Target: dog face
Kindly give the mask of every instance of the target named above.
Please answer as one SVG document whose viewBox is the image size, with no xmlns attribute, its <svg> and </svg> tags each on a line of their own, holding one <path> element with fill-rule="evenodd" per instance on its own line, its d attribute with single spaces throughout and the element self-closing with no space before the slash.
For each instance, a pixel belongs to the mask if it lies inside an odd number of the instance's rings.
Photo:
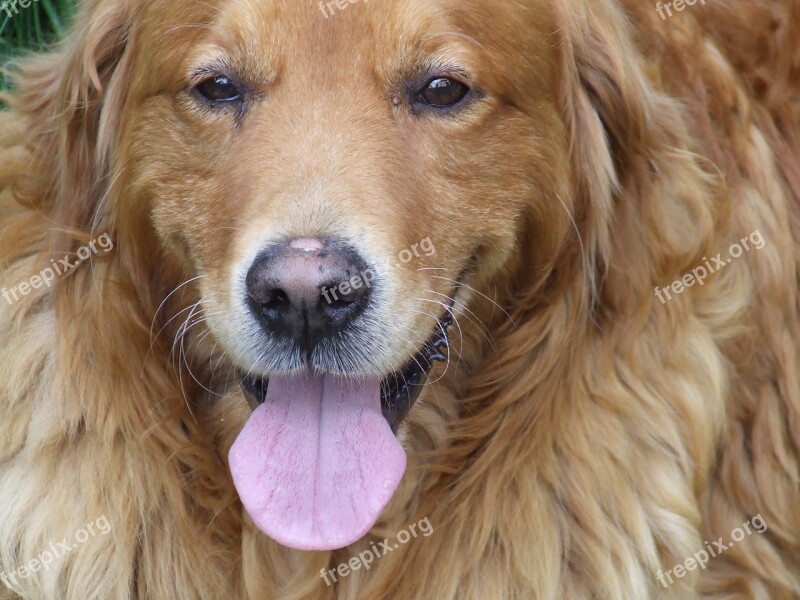
<svg viewBox="0 0 800 600">
<path fill-rule="evenodd" d="M 523 247 L 538 246 L 527 255 L 533 272 L 568 221 L 556 197 L 567 165 L 567 137 L 556 106 L 557 65 L 545 10 L 533 11 L 530 2 L 507 1 L 498 3 L 408 0 L 355 3 L 332 12 L 311 2 L 232 0 L 209 5 L 187 1 L 149 3 L 140 24 L 120 142 L 120 161 L 126 171 L 128 203 L 152 225 L 172 259 L 198 280 L 202 307 L 212 333 L 243 374 L 243 389 L 260 405 L 271 388 L 302 397 L 300 381 L 320 376 L 378 383 L 383 416 L 394 430 L 413 402 L 423 378 L 441 352 L 450 314 L 468 305 L 473 290 L 483 295 Z M 349 392 L 360 399 L 376 392 Z"/>
<path fill-rule="evenodd" d="M 140 48 L 167 47 L 168 52 L 148 54 L 136 67 L 136 101 L 130 108 L 129 165 L 138 175 L 135 191 L 148 202 L 156 231 L 201 279 L 202 297 L 213 331 L 242 368 L 262 373 L 301 368 L 307 360 L 317 369 L 355 375 L 386 374 L 400 369 L 434 331 L 448 304 L 463 277 L 478 274 L 486 281 L 508 259 L 519 238 L 525 216 L 553 167 L 536 170 L 554 133 L 551 74 L 528 66 L 548 51 L 544 43 L 509 48 L 501 32 L 481 33 L 484 9 L 427 2 L 358 3 L 325 18 L 318 6 L 302 3 L 225 1 L 204 19 L 200 5 L 179 17 L 158 2 L 147 20 L 164 24 L 143 30 Z M 248 301 L 247 274 L 264 251 L 298 240 L 315 240 L 335 253 L 347 247 L 351 254 L 342 282 L 359 275 L 370 293 L 361 310 L 331 340 L 326 335 L 302 344 L 297 336 L 276 334 Z M 341 296 L 340 280 L 322 277 L 312 282 Z M 505 4 L 508 27 L 519 14 L 511 2 Z M 188 23 L 185 14 L 200 17 Z"/>
</svg>

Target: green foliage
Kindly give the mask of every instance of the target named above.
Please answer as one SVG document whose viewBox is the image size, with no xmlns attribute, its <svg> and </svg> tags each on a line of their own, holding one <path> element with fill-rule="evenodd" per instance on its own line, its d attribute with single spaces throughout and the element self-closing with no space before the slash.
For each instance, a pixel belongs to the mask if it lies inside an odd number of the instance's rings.
<svg viewBox="0 0 800 600">
<path fill-rule="evenodd" d="M 30 5 L 26 8 L 20 5 L 20 0 L 0 0 L 0 64 L 4 64 L 11 58 L 29 50 L 43 49 L 64 34 L 67 25 L 74 11 L 75 0 L 30 0 Z M 0 88 L 5 88 L 8 82 L 4 74 L 0 72 Z"/>
</svg>

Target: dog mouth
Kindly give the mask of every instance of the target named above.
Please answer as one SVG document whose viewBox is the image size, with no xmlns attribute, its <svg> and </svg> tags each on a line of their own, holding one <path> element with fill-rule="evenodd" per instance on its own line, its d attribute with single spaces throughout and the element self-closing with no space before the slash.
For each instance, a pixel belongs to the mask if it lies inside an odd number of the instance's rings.
<svg viewBox="0 0 800 600">
<path fill-rule="evenodd" d="M 449 327 L 453 324 L 452 301 L 443 316 L 439 318 L 432 335 L 406 363 L 402 368 L 386 376 L 381 382 L 381 392 L 380 397 L 382 413 L 395 435 L 400 424 L 405 418 L 421 393 L 428 375 L 437 361 L 447 361 L 449 349 Z M 239 371 L 240 387 L 251 408 L 255 410 L 266 401 L 269 383 L 269 378 L 246 373 Z"/>
<path fill-rule="evenodd" d="M 406 453 L 396 436 L 399 426 L 418 397 L 434 364 L 447 358 L 449 351 L 448 330 L 453 321 L 452 311 L 456 289 L 443 316 L 438 319 L 432 335 L 400 369 L 384 377 L 353 378 L 331 373 L 321 373 L 310 368 L 301 373 L 273 374 L 269 378 L 240 374 L 240 385 L 253 411 L 230 450 L 228 459 L 234 484 L 245 509 L 260 530 L 283 545 L 300 550 L 319 551 L 343 548 L 362 538 L 375 524 L 400 483 L 406 466 Z"/>
</svg>

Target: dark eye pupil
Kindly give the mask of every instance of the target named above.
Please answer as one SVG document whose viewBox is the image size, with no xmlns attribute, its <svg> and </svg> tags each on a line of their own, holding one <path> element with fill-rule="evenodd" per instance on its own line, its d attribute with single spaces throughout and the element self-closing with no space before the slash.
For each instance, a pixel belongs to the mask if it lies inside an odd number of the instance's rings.
<svg viewBox="0 0 800 600">
<path fill-rule="evenodd" d="M 240 93 L 236 86 L 226 76 L 216 76 L 201 83 L 197 88 L 200 93 L 206 98 L 213 101 L 221 102 L 237 100 L 240 98 Z"/>
<path fill-rule="evenodd" d="M 421 93 L 422 100 L 429 105 L 446 107 L 451 106 L 457 103 L 465 97 L 469 90 L 466 85 L 458 81 L 448 78 L 436 78 L 429 82 L 425 88 Z"/>
</svg>

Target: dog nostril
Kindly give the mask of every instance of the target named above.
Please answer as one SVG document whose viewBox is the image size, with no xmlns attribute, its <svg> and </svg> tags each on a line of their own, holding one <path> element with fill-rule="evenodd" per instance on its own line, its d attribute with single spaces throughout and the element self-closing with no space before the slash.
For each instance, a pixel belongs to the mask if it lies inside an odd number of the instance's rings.
<svg viewBox="0 0 800 600">
<path fill-rule="evenodd" d="M 347 295 L 339 295 L 336 299 L 332 299 L 329 303 L 332 308 L 337 309 L 342 309 L 350 307 L 353 304 L 358 301 L 361 296 L 362 295 L 351 294 Z"/>
<path fill-rule="evenodd" d="M 278 288 L 270 290 L 266 293 L 264 298 L 259 302 L 264 308 L 272 310 L 278 310 L 289 306 L 291 302 L 287 294 L 284 290 Z"/>
<path fill-rule="evenodd" d="M 323 315 L 334 320 L 342 320 L 355 315 L 364 306 L 368 299 L 370 291 L 367 286 L 361 285 L 357 288 L 350 286 L 345 287 L 343 283 L 330 283 L 323 287 L 319 305 Z"/>
</svg>

